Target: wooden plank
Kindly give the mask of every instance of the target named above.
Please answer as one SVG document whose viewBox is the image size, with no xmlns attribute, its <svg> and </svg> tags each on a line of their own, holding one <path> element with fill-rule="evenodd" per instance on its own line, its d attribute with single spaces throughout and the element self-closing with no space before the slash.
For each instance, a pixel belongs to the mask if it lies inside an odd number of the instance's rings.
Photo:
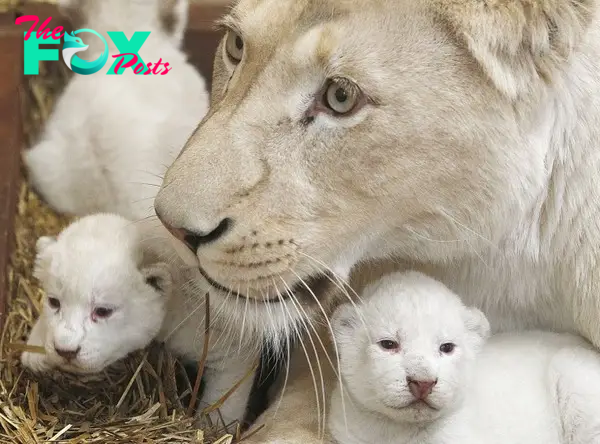
<svg viewBox="0 0 600 444">
<path fill-rule="evenodd" d="M 14 246 L 14 234 L 13 227 L 19 190 L 20 174 L 20 153 L 23 141 L 23 135 L 20 92 L 22 86 L 23 54 L 22 48 L 23 42 L 22 32 L 14 24 L 14 16 L 8 13 L 0 14 L 0 52 L 3 61 L 0 65 L 0 331 L 1 331 L 7 307 L 8 295 L 8 265 Z"/>
</svg>

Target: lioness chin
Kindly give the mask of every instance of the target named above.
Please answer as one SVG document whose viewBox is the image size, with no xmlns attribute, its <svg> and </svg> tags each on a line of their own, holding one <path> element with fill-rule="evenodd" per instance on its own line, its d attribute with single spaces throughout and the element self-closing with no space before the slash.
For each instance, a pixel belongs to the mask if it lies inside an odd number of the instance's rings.
<svg viewBox="0 0 600 444">
<path fill-rule="evenodd" d="M 154 206 L 163 223 L 196 254 L 201 271 L 213 285 L 233 294 L 224 308 L 255 334 L 287 334 L 307 328 L 307 321 L 329 312 L 344 291 L 339 291 L 353 266 L 363 260 L 391 257 L 435 276 L 464 298 L 466 304 L 480 306 L 496 331 L 534 327 L 577 332 L 600 347 L 600 293 L 598 256 L 600 243 L 600 5 L 595 0 L 239 0 L 222 22 L 226 30 L 215 59 L 211 108 L 166 175 Z M 290 424 L 281 414 L 273 427 L 254 436 L 257 441 L 293 442 Z M 296 394 L 289 403 L 309 397 Z M 299 409 L 287 408 L 292 417 Z"/>
</svg>

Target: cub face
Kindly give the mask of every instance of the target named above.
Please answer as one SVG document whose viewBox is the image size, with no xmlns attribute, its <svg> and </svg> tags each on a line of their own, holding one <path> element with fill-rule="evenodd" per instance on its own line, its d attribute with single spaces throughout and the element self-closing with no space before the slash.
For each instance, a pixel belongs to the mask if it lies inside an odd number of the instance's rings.
<svg viewBox="0 0 600 444">
<path fill-rule="evenodd" d="M 578 37 L 588 14 L 566 14 L 571 6 L 554 11 L 548 1 L 534 11 L 525 10 L 529 2 L 511 1 L 511 8 L 497 8 L 479 1 L 343 0 L 316 1 L 278 0 L 240 0 L 223 21 L 226 32 L 215 57 L 211 108 L 167 173 L 154 205 L 163 223 L 187 243 L 196 255 L 202 272 L 215 287 L 260 302 L 284 301 L 293 312 L 292 297 L 309 306 L 324 298 L 325 291 L 308 291 L 305 287 L 319 283 L 332 288 L 333 275 L 346 278 L 351 267 L 362 259 L 390 255 L 422 261 L 454 260 L 497 242 L 541 194 L 548 175 L 545 163 L 549 143 L 546 134 L 532 134 L 542 113 L 536 98 L 545 85 L 542 73 L 562 58 L 552 52 L 562 38 Z M 568 17 L 582 20 L 564 31 L 550 22 Z M 548 47 L 533 53 L 532 42 L 548 42 Z"/>
<path fill-rule="evenodd" d="M 425 422 L 434 420 L 459 406 L 466 392 L 474 360 L 489 334 L 489 322 L 479 310 L 465 307 L 457 296 L 440 283 L 421 274 L 412 273 L 388 275 L 366 289 L 363 296 L 364 301 L 357 309 L 348 304 L 340 306 L 333 316 L 334 338 L 339 348 L 341 373 L 344 387 L 352 396 L 352 402 L 362 403 L 365 408 L 399 422 Z"/>
<path fill-rule="evenodd" d="M 90 373 L 97 372 L 132 352 L 148 345 L 157 334 L 162 324 L 171 283 L 171 277 L 166 265 L 141 266 L 137 255 L 138 239 L 127 230 L 131 223 L 123 219 L 111 216 L 90 216 L 72 224 L 55 239 L 48 237 L 39 238 L 37 245 L 38 252 L 35 273 L 46 293 L 41 322 L 45 322 L 45 358 L 49 367 L 57 367 L 75 372 Z"/>
</svg>

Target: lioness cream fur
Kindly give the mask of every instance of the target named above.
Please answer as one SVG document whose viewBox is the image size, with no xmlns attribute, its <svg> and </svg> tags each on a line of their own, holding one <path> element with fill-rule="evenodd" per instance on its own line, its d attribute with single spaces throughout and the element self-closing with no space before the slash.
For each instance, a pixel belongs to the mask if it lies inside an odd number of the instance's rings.
<svg viewBox="0 0 600 444">
<path fill-rule="evenodd" d="M 334 437 L 339 444 L 442 444 L 453 443 L 476 444 L 486 443 L 579 444 L 600 442 L 600 382 L 600 354 L 579 336 L 537 331 L 498 334 L 487 340 L 490 328 L 487 320 L 479 309 L 465 307 L 459 298 L 442 284 L 420 273 L 390 274 L 367 288 L 362 295 L 364 302 L 357 308 L 345 303 L 333 315 L 333 327 L 340 354 L 342 385 L 337 386 L 332 396 L 329 423 Z"/>
<path fill-rule="evenodd" d="M 401 263 L 428 272 L 486 314 L 494 331 L 539 328 L 578 333 L 600 347 L 600 224 L 600 24 L 598 0 L 239 0 L 223 22 L 229 30 L 216 53 L 211 109 L 167 173 L 154 205 L 167 226 L 196 234 L 187 238 L 205 275 L 221 287 L 233 289 L 256 304 L 271 307 L 269 319 L 278 319 L 279 326 L 297 311 L 291 297 L 276 307 L 261 300 L 292 292 L 311 320 L 324 309 L 329 312 L 339 291 L 299 291 L 307 280 L 332 287 L 333 273 L 344 279 L 357 262 L 393 256 Z M 311 411 L 310 375 L 297 369 L 306 381 L 284 396 L 277 419 L 251 438 L 258 442 L 292 442 L 300 433 L 312 433 L 303 426 L 292 427 L 299 411 Z M 226 309 L 237 314 L 242 307 L 230 303 Z"/>
<path fill-rule="evenodd" d="M 38 143 L 25 152 L 24 159 L 35 188 L 52 207 L 61 212 L 80 216 L 105 211 L 117 213 L 134 220 L 154 214 L 153 201 L 164 173 L 208 108 L 208 95 L 204 79 L 187 61 L 187 57 L 180 48 L 187 19 L 187 0 L 166 1 L 158 0 L 63 0 L 59 3 L 69 11 L 77 11 L 81 21 L 79 27 L 93 29 L 103 35 L 109 47 L 108 61 L 102 70 L 92 75 L 74 74 L 57 102 Z M 169 63 L 169 72 L 164 75 L 135 75 L 130 67 L 120 75 L 106 75 L 115 60 L 112 56 L 121 53 L 106 33 L 110 31 L 122 31 L 129 40 L 135 31 L 151 31 L 139 52 L 146 64 Z M 104 49 L 100 39 L 86 32 L 79 35 L 90 48 L 77 55 L 88 60 L 95 60 Z M 163 65 L 156 72 L 165 71 Z"/>
<path fill-rule="evenodd" d="M 252 369 L 258 358 L 257 342 L 241 338 L 239 328 L 220 319 L 219 306 L 225 296 L 212 289 L 178 259 L 167 236 L 153 223 L 135 223 L 115 214 L 98 214 L 82 218 L 65 228 L 57 238 L 41 237 L 38 241 L 35 273 L 47 295 L 40 318 L 36 321 L 27 344 L 45 347 L 45 354 L 25 352 L 22 357 L 23 364 L 31 369 L 43 372 L 53 367 L 83 373 L 98 372 L 130 353 L 146 346 L 154 339 L 165 343 L 176 355 L 189 362 L 198 362 L 202 355 L 205 337 L 205 293 L 212 295 L 208 358 L 203 377 L 205 384 L 200 410 L 216 402 L 240 381 L 244 380 L 221 407 L 220 412 L 226 423 L 243 420 L 253 380 Z"/>
</svg>

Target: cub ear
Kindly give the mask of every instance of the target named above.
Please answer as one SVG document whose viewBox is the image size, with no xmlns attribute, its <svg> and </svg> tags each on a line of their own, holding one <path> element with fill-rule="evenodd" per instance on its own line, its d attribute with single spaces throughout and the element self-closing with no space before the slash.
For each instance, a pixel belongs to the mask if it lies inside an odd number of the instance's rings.
<svg viewBox="0 0 600 444">
<path fill-rule="evenodd" d="M 44 274 L 47 270 L 49 266 L 51 259 L 51 255 L 47 253 L 49 253 L 49 248 L 56 243 L 56 238 L 52 236 L 43 236 L 38 238 L 36 242 L 36 256 L 34 264 L 33 275 L 36 279 L 43 283 L 44 279 Z"/>
<path fill-rule="evenodd" d="M 359 324 L 359 315 L 356 308 L 350 304 L 342 304 L 336 309 L 331 318 L 331 321 L 334 334 L 337 338 L 343 337 L 353 333 Z"/>
<path fill-rule="evenodd" d="M 468 330 L 475 334 L 482 342 L 486 341 L 490 335 L 490 325 L 488 320 L 486 316 L 481 311 L 473 307 L 469 307 L 465 308 L 464 319 L 465 324 Z"/>
<path fill-rule="evenodd" d="M 166 296 L 170 295 L 173 287 L 173 279 L 168 265 L 164 263 L 160 263 L 142 267 L 140 270 L 145 280 L 146 284 L 152 287 L 160 293 Z"/>
<path fill-rule="evenodd" d="M 573 53 L 591 24 L 596 10 L 596 0 L 436 0 L 430 0 L 443 21 L 447 22 L 455 34 L 465 42 L 473 56 L 498 89 L 512 100 L 531 91 L 540 82 L 551 83 L 553 76 Z"/>
<path fill-rule="evenodd" d="M 57 0 L 57 2 L 56 3 L 61 13 L 69 12 L 68 11 L 69 9 L 74 8 L 80 6 L 80 1 L 78 0 Z"/>
<path fill-rule="evenodd" d="M 158 2 L 159 12 L 158 10 L 160 24 L 166 34 L 173 38 L 173 43 L 178 47 L 181 45 L 186 27 L 188 22 L 188 14 L 189 4 L 188 0 L 161 0 Z"/>
<path fill-rule="evenodd" d="M 82 26 L 85 20 L 86 16 L 89 12 L 91 2 L 93 5 L 93 0 L 58 0 L 57 5 L 59 10 L 64 16 L 68 18 L 76 30 L 78 26 Z"/>
</svg>

